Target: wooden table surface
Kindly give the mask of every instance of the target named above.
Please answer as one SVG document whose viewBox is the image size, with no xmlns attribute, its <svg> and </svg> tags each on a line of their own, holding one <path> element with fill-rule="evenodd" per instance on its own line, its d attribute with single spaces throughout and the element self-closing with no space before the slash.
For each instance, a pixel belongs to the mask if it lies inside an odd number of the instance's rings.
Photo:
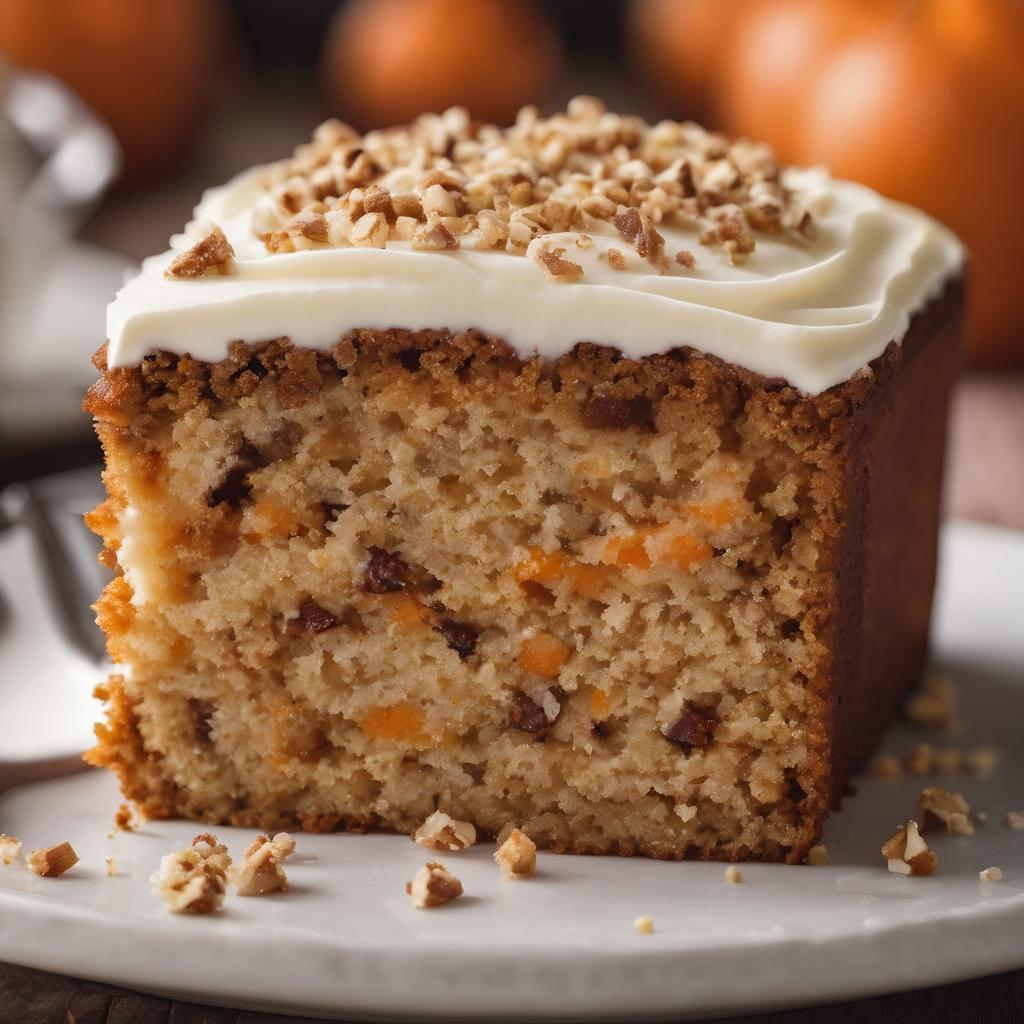
<svg viewBox="0 0 1024 1024">
<path fill-rule="evenodd" d="M 149 193 L 117 196 L 109 200 L 83 232 L 86 238 L 138 258 L 164 247 L 169 231 L 179 229 L 201 188 L 259 160 L 277 157 L 303 136 L 316 117 L 315 105 L 282 89 L 264 93 L 262 105 L 240 102 L 227 106 L 202 145 L 200 156 L 181 174 Z M 946 500 L 946 513 L 1024 530 L 1024 375 L 971 374 L 960 383 L 952 410 Z M 292 1024 L 303 1019 L 190 1004 L 0 963 L 0 1024 L 255 1024 Z M 741 1018 L 744 1024 L 846 1024 L 875 1020 L 903 1024 L 967 1021 L 1004 1024 L 1024 1023 L 1024 970 L 953 985 L 832 1006 Z M 54 469 L 61 463 L 62 453 L 54 452 Z"/>
</svg>

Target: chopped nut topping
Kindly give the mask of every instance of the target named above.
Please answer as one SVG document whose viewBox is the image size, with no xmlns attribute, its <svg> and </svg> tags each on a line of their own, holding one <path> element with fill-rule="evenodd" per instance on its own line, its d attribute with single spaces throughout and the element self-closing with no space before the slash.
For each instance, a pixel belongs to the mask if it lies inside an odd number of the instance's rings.
<svg viewBox="0 0 1024 1024">
<path fill-rule="evenodd" d="M 1024 811 L 1011 811 L 1006 812 L 1005 823 L 1010 829 L 1017 830 L 1024 830 Z"/>
<path fill-rule="evenodd" d="M 952 680 L 944 673 L 933 673 L 927 677 L 918 691 L 910 696 L 904 706 L 904 714 L 907 719 L 917 725 L 944 731 L 952 730 L 957 722 L 956 710 L 957 706 L 955 689 Z"/>
<path fill-rule="evenodd" d="M 22 842 L 15 837 L 0 833 L 0 859 L 5 867 L 21 856 Z"/>
<path fill-rule="evenodd" d="M 680 715 L 676 721 L 662 730 L 662 736 L 681 747 L 685 754 L 689 755 L 695 749 L 701 749 L 713 742 L 714 730 L 719 721 L 714 709 L 704 708 L 688 700 L 684 704 Z"/>
<path fill-rule="evenodd" d="M 471 823 L 454 819 L 439 810 L 431 814 L 416 831 L 413 836 L 414 841 L 421 846 L 452 852 L 468 848 L 476 843 L 476 829 Z"/>
<path fill-rule="evenodd" d="M 708 246 L 721 245 L 729 256 L 731 264 L 741 264 L 756 248 L 755 240 L 745 231 L 739 217 L 727 216 L 699 236 L 698 240 L 700 244 Z"/>
<path fill-rule="evenodd" d="M 550 279 L 565 282 L 574 282 L 579 280 L 583 275 L 582 267 L 578 264 L 564 258 L 565 249 L 560 247 L 552 249 L 538 247 L 535 251 L 535 259 L 543 268 Z"/>
<path fill-rule="evenodd" d="M 883 754 L 874 758 L 870 764 L 869 771 L 873 777 L 891 779 L 903 777 L 903 767 L 898 758 L 889 754 Z"/>
<path fill-rule="evenodd" d="M 681 250 L 676 253 L 675 259 L 677 263 L 686 269 L 693 269 L 696 264 L 696 259 L 693 253 L 687 250 Z"/>
<path fill-rule="evenodd" d="M 536 844 L 520 829 L 515 826 L 501 842 L 493 857 L 504 875 L 509 878 L 520 878 L 534 874 L 536 864 Z"/>
<path fill-rule="evenodd" d="M 118 864 L 116 858 L 113 856 L 107 856 L 105 860 L 106 875 L 109 877 L 115 877 L 118 873 Z"/>
<path fill-rule="evenodd" d="M 257 896 L 288 889 L 287 877 L 282 865 L 295 850 L 295 840 L 287 833 L 278 833 L 271 838 L 265 835 L 258 836 L 244 851 L 242 863 L 231 871 L 231 881 L 236 885 L 238 896 Z"/>
<path fill-rule="evenodd" d="M 725 881 L 730 884 L 741 884 L 744 880 L 740 868 L 734 864 L 725 867 L 724 876 Z"/>
<path fill-rule="evenodd" d="M 960 794 L 935 787 L 927 787 L 920 793 L 919 806 L 922 816 L 921 831 L 927 831 L 933 828 L 944 826 L 949 834 L 964 835 L 974 835 L 974 828 L 969 818 L 970 807 Z"/>
<path fill-rule="evenodd" d="M 207 233 L 187 251 L 178 255 L 169 265 L 165 272 L 165 277 L 173 279 L 193 279 L 202 277 L 213 271 L 223 276 L 234 273 L 234 250 L 221 229 L 213 224 L 205 226 Z"/>
<path fill-rule="evenodd" d="M 414 231 L 411 242 L 411 249 L 418 251 L 450 251 L 460 248 L 460 242 L 442 222 L 438 221 L 418 228 Z"/>
<path fill-rule="evenodd" d="M 162 858 L 159 872 L 153 876 L 153 883 L 172 913 L 208 914 L 219 910 L 223 902 L 231 859 L 225 846 L 219 843 L 216 837 L 208 833 L 196 836 L 190 846 L 166 855 Z"/>
<path fill-rule="evenodd" d="M 812 847 L 808 852 L 807 863 L 813 866 L 825 866 L 829 864 L 829 856 L 827 848 L 823 843 Z"/>
<path fill-rule="evenodd" d="M 605 255 L 610 268 L 617 271 L 624 271 L 627 265 L 624 254 L 617 248 L 608 248 Z"/>
<path fill-rule="evenodd" d="M 884 843 L 881 849 L 882 856 L 886 859 L 888 870 L 893 873 L 916 876 L 933 874 L 937 869 L 939 862 L 937 854 L 929 848 L 921 836 L 916 821 L 910 820 Z"/>
<path fill-rule="evenodd" d="M 412 881 L 406 884 L 406 892 L 415 908 L 430 908 L 447 903 L 455 899 L 463 893 L 462 883 L 440 862 L 431 861 L 419 869 Z"/>
<path fill-rule="evenodd" d="M 1003 873 L 1001 868 L 997 866 L 993 866 L 979 871 L 979 880 L 987 882 L 992 882 L 999 881 L 1003 878 Z"/>
<path fill-rule="evenodd" d="M 76 864 L 79 859 L 71 844 L 66 841 L 54 846 L 32 850 L 25 859 L 29 868 L 36 874 L 43 877 L 57 877 L 63 874 Z"/>
<path fill-rule="evenodd" d="M 652 934 L 654 930 L 654 926 L 653 919 L 648 916 L 639 916 L 635 918 L 633 925 L 635 931 L 640 934 Z"/>
</svg>

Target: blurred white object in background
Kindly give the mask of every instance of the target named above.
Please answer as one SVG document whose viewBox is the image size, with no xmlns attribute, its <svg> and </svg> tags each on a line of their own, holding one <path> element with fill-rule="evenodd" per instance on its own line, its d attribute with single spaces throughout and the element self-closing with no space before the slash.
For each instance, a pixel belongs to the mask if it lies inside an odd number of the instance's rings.
<svg viewBox="0 0 1024 1024">
<path fill-rule="evenodd" d="M 58 81 L 44 74 L 11 71 L 0 63 L 0 439 L 25 440 L 84 427 L 79 409 L 82 391 L 94 375 L 88 359 L 104 338 L 105 305 L 132 266 L 123 257 L 72 240 L 72 234 L 86 212 L 112 181 L 121 162 L 117 146 L 110 131 Z"/>
</svg>

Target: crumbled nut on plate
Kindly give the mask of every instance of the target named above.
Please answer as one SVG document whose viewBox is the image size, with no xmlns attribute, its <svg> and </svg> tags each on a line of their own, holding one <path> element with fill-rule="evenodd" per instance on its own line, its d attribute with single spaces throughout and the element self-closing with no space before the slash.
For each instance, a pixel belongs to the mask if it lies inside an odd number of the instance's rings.
<svg viewBox="0 0 1024 1024">
<path fill-rule="evenodd" d="M 882 856 L 886 859 L 888 870 L 896 874 L 920 876 L 934 874 L 939 862 L 937 854 L 929 848 L 920 834 L 917 823 L 913 820 L 909 820 L 896 833 L 885 842 L 881 848 Z"/>
<path fill-rule="evenodd" d="M 824 866 L 829 864 L 829 856 L 827 848 L 824 844 L 819 844 L 812 847 L 808 852 L 807 863 L 813 866 Z"/>
<path fill-rule="evenodd" d="M 741 884 L 743 881 L 743 877 L 739 867 L 737 865 L 731 864 L 725 868 L 724 875 L 725 881 L 731 884 Z"/>
<path fill-rule="evenodd" d="M 0 833 L 0 861 L 5 866 L 10 864 L 21 855 L 22 842 L 15 837 Z"/>
<path fill-rule="evenodd" d="M 1005 820 L 1007 826 L 1014 830 L 1024 830 L 1024 811 L 1008 811 Z"/>
<path fill-rule="evenodd" d="M 166 855 L 162 858 L 159 872 L 154 875 L 152 881 L 170 910 L 175 913 L 207 914 L 219 910 L 223 903 L 228 870 L 231 864 L 231 859 L 225 846 L 219 843 L 216 837 L 208 833 L 196 836 L 190 846 Z"/>
<path fill-rule="evenodd" d="M 1003 875 L 1001 868 L 994 866 L 981 870 L 979 873 L 979 879 L 986 882 L 993 881 L 998 881 L 1002 879 Z"/>
<path fill-rule="evenodd" d="M 903 766 L 898 758 L 890 754 L 880 754 L 872 760 L 869 767 L 869 773 L 874 777 L 891 779 L 902 777 L 903 773 Z"/>
<path fill-rule="evenodd" d="M 476 829 L 471 823 L 454 819 L 440 810 L 431 814 L 415 832 L 412 839 L 418 844 L 430 848 L 452 852 L 464 850 L 476 843 Z"/>
<path fill-rule="evenodd" d="M 113 856 L 108 856 L 105 860 L 106 873 L 108 877 L 115 877 L 118 873 L 118 864 L 116 858 Z"/>
<path fill-rule="evenodd" d="M 635 918 L 633 926 L 636 932 L 642 934 L 652 934 L 654 929 L 653 920 L 650 916 L 639 916 Z"/>
<path fill-rule="evenodd" d="M 429 908 L 445 904 L 455 899 L 463 893 L 462 883 L 442 864 L 431 860 L 421 867 L 412 880 L 406 884 L 406 892 L 415 908 Z"/>
<path fill-rule="evenodd" d="M 956 709 L 957 705 L 955 688 L 949 676 L 937 672 L 929 675 L 919 689 L 908 698 L 904 706 L 904 714 L 907 719 L 915 724 L 930 728 L 948 731 L 953 729 L 957 723 Z"/>
<path fill-rule="evenodd" d="M 76 864 L 80 860 L 69 842 L 64 842 L 54 846 L 32 850 L 25 859 L 29 867 L 34 873 L 43 877 L 57 877 L 63 874 Z"/>
<path fill-rule="evenodd" d="M 295 849 L 295 840 L 287 833 L 281 832 L 272 837 L 260 835 L 244 851 L 242 863 L 230 872 L 231 881 L 236 885 L 238 896 L 257 896 L 279 891 L 284 892 L 288 889 L 287 877 L 282 865 Z"/>
<path fill-rule="evenodd" d="M 921 830 L 926 831 L 943 825 L 949 834 L 960 835 L 974 835 L 974 828 L 969 818 L 970 808 L 961 794 L 936 787 L 926 787 L 919 796 L 919 807 L 922 815 Z"/>
<path fill-rule="evenodd" d="M 536 845 L 525 832 L 518 828 L 512 828 L 500 844 L 494 855 L 495 860 L 504 875 L 509 878 L 520 878 L 533 874 L 536 866 Z"/>
<path fill-rule="evenodd" d="M 930 744 L 922 743 L 916 745 L 908 755 L 905 763 L 906 771 L 913 775 L 926 775 L 932 772 L 934 765 L 934 752 Z"/>
</svg>

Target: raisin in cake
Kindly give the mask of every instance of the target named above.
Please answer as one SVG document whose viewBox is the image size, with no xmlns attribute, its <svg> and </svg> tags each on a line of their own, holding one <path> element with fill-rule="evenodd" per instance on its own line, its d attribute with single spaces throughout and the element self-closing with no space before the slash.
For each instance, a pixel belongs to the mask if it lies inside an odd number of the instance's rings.
<svg viewBox="0 0 1024 1024">
<path fill-rule="evenodd" d="M 933 582 L 945 412 L 957 355 L 962 254 L 955 237 L 920 213 L 818 170 L 779 168 L 768 148 L 669 121 L 652 126 L 582 98 L 548 120 L 525 108 L 509 130 L 474 123 L 459 109 L 365 136 L 331 121 L 288 160 L 248 172 L 204 196 L 192 225 L 117 295 L 87 404 L 105 448 L 107 498 L 89 517 L 114 576 L 96 607 L 118 671 L 100 690 L 108 706 L 90 762 L 111 767 L 142 813 L 269 829 L 415 829 L 436 807 L 493 835 L 510 821 L 555 851 L 800 861 L 923 661 Z"/>
</svg>

